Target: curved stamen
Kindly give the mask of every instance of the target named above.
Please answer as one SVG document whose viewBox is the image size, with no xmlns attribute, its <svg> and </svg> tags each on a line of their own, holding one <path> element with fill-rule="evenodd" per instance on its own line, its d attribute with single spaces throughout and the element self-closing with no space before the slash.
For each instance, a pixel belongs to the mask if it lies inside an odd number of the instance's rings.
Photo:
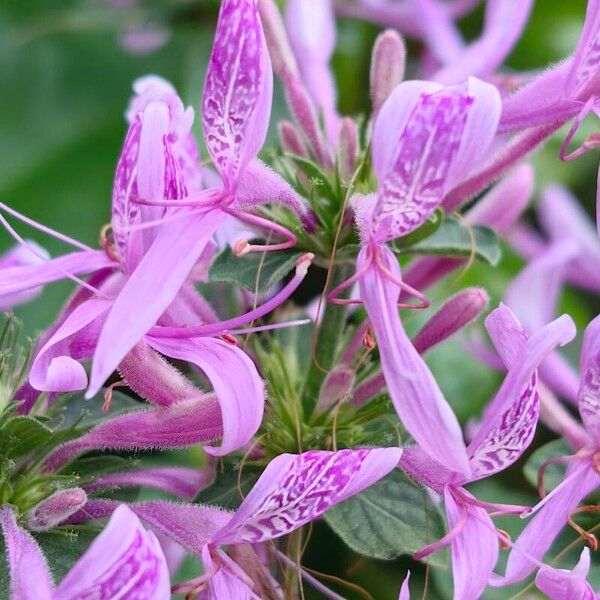
<svg viewBox="0 0 600 600">
<path fill-rule="evenodd" d="M 371 254 L 369 254 L 369 258 L 365 262 L 360 269 L 355 272 L 356 273 L 331 290 L 326 296 L 326 300 L 332 304 L 341 305 L 362 304 L 362 300 L 357 300 L 342 298 L 338 297 L 341 293 L 359 281 L 367 270 L 371 267 L 373 263 Z"/>
<path fill-rule="evenodd" d="M 227 334 L 232 336 L 239 335 L 245 335 L 254 333 L 300 326 L 311 323 L 311 319 L 307 318 L 298 320 L 288 321 L 266 325 L 240 329 L 235 329 L 227 331 Z"/>
<path fill-rule="evenodd" d="M 375 262 L 382 275 L 397 286 L 403 291 L 419 300 L 421 304 L 398 303 L 398 308 L 417 309 L 425 309 L 429 307 L 431 303 L 428 297 L 391 273 L 383 263 L 378 252 L 375 255 Z"/>
<path fill-rule="evenodd" d="M 461 512 L 460 517 L 453 528 L 445 535 L 436 542 L 427 546 L 416 552 L 412 556 L 414 560 L 419 560 L 449 545 L 455 537 L 459 535 L 464 527 L 468 516 L 467 509 L 461 500 Z"/>
<path fill-rule="evenodd" d="M 547 494 L 543 480 L 547 468 L 552 465 L 565 463 L 574 461 L 575 460 L 581 460 L 588 457 L 591 454 L 588 452 L 579 452 L 572 455 L 564 455 L 550 458 L 544 462 L 538 470 L 537 479 L 537 487 L 540 498 L 544 498 Z"/>
<path fill-rule="evenodd" d="M 185 338 L 217 335 L 255 320 L 269 313 L 289 298 L 298 287 L 306 275 L 308 269 L 314 257 L 313 253 L 307 253 L 298 259 L 296 263 L 296 271 L 294 277 L 275 295 L 261 306 L 244 314 L 234 318 L 214 323 L 191 327 L 156 326 L 150 330 L 149 335 L 159 338 L 167 337 L 180 339 Z"/>
<path fill-rule="evenodd" d="M 594 109 L 594 105 L 597 100 L 593 95 L 585 104 L 574 120 L 572 125 L 561 146 L 559 153 L 559 157 L 561 161 L 566 162 L 573 160 L 582 155 L 589 150 L 600 145 L 600 140 L 597 134 L 593 134 L 586 139 L 581 146 L 572 152 L 567 154 L 568 147 L 580 126 L 590 112 Z"/>
<path fill-rule="evenodd" d="M 585 530 L 574 521 L 574 516 L 578 514 L 600 512 L 600 505 L 589 505 L 587 506 L 579 507 L 570 514 L 568 518 L 568 523 L 580 536 L 589 546 L 592 551 L 597 551 L 599 545 L 598 540 L 594 534 Z"/>
<path fill-rule="evenodd" d="M 4 203 L 0 202 L 0 209 L 5 211 L 13 217 L 30 226 L 57 239 L 73 246 L 81 250 L 88 251 L 94 250 L 91 247 L 52 229 L 34 220 L 27 217 L 16 211 Z M 4 218 L 1 222 L 6 226 Z"/>
<path fill-rule="evenodd" d="M 237 219 L 250 225 L 262 228 L 286 238 L 285 242 L 261 245 L 257 244 L 251 244 L 245 239 L 238 240 L 234 245 L 234 252 L 237 256 L 241 256 L 250 252 L 269 251 L 273 251 L 282 250 L 294 247 L 297 242 L 297 237 L 288 229 L 272 221 L 253 214 L 239 212 L 235 210 L 224 208 L 224 211 Z"/>
<path fill-rule="evenodd" d="M 0 214 L 0 222 L 15 240 L 43 262 L 57 271 L 61 273 L 64 277 L 69 279 L 75 283 L 87 289 L 100 297 L 109 298 L 97 288 L 55 264 L 51 259 L 39 252 L 24 240 L 12 227 L 8 222 L 3 215 Z M 91 248 L 84 251 L 95 251 Z"/>
</svg>

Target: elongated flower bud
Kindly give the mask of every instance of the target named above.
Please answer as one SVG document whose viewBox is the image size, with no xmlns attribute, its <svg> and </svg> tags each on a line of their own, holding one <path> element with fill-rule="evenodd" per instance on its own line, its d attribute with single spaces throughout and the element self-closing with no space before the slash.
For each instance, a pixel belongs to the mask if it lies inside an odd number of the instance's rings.
<svg viewBox="0 0 600 600">
<path fill-rule="evenodd" d="M 350 179 L 354 171 L 359 150 L 358 128 L 355 122 L 350 118 L 344 118 L 341 122 L 341 126 L 339 140 L 339 167 L 342 178 L 346 180 Z"/>
<path fill-rule="evenodd" d="M 281 145 L 285 151 L 303 157 L 308 157 L 308 153 L 303 139 L 300 133 L 293 123 L 283 120 L 278 123 L 278 131 Z"/>
<path fill-rule="evenodd" d="M 395 30 L 388 30 L 379 35 L 373 47 L 370 76 L 370 88 L 373 114 L 376 115 L 393 90 L 403 79 L 405 70 L 406 50 L 403 38 Z"/>
<path fill-rule="evenodd" d="M 273 0 L 259 0 L 258 7 L 266 41 L 272 63 L 273 71 L 282 79 L 289 77 L 299 78 L 298 66 L 294 57 L 281 15 Z"/>
<path fill-rule="evenodd" d="M 81 509 L 87 503 L 87 494 L 83 489 L 76 487 L 56 492 L 41 502 L 28 513 L 27 522 L 29 528 L 34 531 L 44 531 L 52 528 L 60 524 Z"/>
<path fill-rule="evenodd" d="M 346 365 L 339 365 L 329 372 L 322 385 L 320 391 L 316 410 L 320 413 L 324 412 L 349 393 L 353 386 L 355 379 L 355 374 L 354 370 Z"/>
<path fill-rule="evenodd" d="M 427 322 L 417 334 L 413 340 L 413 344 L 417 350 L 421 354 L 448 338 L 470 323 L 480 315 L 488 305 L 489 297 L 486 291 L 480 288 L 468 288 L 451 297 Z"/>
</svg>

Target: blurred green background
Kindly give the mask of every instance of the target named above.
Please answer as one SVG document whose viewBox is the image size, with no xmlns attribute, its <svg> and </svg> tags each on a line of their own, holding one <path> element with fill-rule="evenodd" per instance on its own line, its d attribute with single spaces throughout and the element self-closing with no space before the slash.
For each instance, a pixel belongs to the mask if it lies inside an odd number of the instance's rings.
<svg viewBox="0 0 600 600">
<path fill-rule="evenodd" d="M 123 116 L 134 78 L 153 72 L 171 80 L 187 103 L 197 108 L 219 2 L 208 0 L 141 1 L 137 7 L 118 7 L 99 0 L 2 0 L 0 7 L 0 200 L 33 218 L 89 244 L 96 244 L 100 227 L 109 220 L 112 176 L 125 129 Z M 527 30 L 507 62 L 510 69 L 540 69 L 573 51 L 582 25 L 585 8 L 585 0 L 538 0 Z M 364 585 L 376 599 L 397 599 L 400 577 L 409 563 L 367 563 L 337 542 L 324 524 L 316 526 L 307 565 Z M 344 114 L 368 112 L 368 71 L 370 49 L 379 28 L 358 21 L 346 20 L 339 22 L 338 47 L 334 61 L 340 94 L 339 107 Z M 477 414 L 498 381 L 484 368 L 475 366 L 451 344 L 432 354 L 430 364 L 462 420 Z M 598 154 L 593 152 L 568 165 L 558 161 L 559 135 L 534 156 L 538 188 L 553 179 L 569 186 L 591 211 L 595 195 Z M 17 309 L 30 336 L 48 325 L 72 286 L 68 283 L 49 286 L 37 302 Z M 150 22 L 164 24 L 170 31 L 169 41 L 156 52 L 140 55 L 128 53 L 120 44 L 120 34 L 128 27 Z M 531 501 L 534 493 L 521 474 L 521 464 L 504 476 L 480 485 L 481 496 L 513 502 Z M 521 265 L 508 251 L 500 269 L 477 266 L 457 285 L 483 284 L 497 301 L 502 295 L 507 282 Z M 574 315 L 581 329 L 598 310 L 597 299 L 568 292 L 563 307 Z M 450 581 L 443 573 L 432 575 L 427 598 L 450 598 Z M 19 224 L 19 233 L 40 243 L 56 255 L 66 249 L 61 243 Z M 466 38 L 473 38 L 480 29 L 483 11 L 479 9 L 460 24 Z M 286 112 L 277 88 L 272 125 Z M 0 235 L 0 251 L 13 244 L 4 230 Z M 515 591 L 490 592 L 486 598 L 509 598 Z M 578 137 L 582 138 L 597 126 L 594 122 L 585 124 Z M 409 43 L 411 57 L 418 56 L 419 44 Z M 542 428 L 538 441 L 549 439 Z M 566 558 L 573 564 L 574 552 Z M 363 597 L 348 591 L 348 597 Z M 422 574 L 423 567 L 412 565 Z"/>
</svg>

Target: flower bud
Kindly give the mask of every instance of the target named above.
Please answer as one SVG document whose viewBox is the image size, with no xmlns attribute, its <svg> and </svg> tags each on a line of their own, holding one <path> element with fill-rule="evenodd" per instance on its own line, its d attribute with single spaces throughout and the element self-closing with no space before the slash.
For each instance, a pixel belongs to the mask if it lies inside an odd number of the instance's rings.
<svg viewBox="0 0 600 600">
<path fill-rule="evenodd" d="M 354 384 L 355 378 L 355 374 L 354 370 L 346 365 L 339 365 L 328 373 L 321 387 L 316 408 L 318 413 L 322 413 L 331 408 L 334 404 L 345 396 L 349 394 Z"/>
<path fill-rule="evenodd" d="M 339 141 L 339 165 L 342 178 L 347 181 L 351 178 L 354 172 L 359 150 L 358 128 L 355 122 L 350 118 L 344 118 L 341 122 Z"/>
<path fill-rule="evenodd" d="M 81 509 L 87 502 L 87 494 L 83 489 L 76 487 L 56 492 L 38 504 L 37 506 L 30 510 L 27 516 L 27 523 L 30 530 L 37 531 L 44 531 L 52 528 L 60 524 Z"/>
<path fill-rule="evenodd" d="M 388 30 L 379 35 L 374 45 L 372 53 L 370 77 L 370 87 L 373 115 L 376 115 L 393 90 L 402 80 L 404 76 L 406 57 L 406 50 L 403 38 L 395 30 Z"/>
<path fill-rule="evenodd" d="M 413 345 L 421 355 L 434 346 L 445 340 L 477 318 L 487 307 L 489 300 L 487 292 L 480 288 L 468 288 L 451 297 L 427 322 L 417 334 L 413 340 Z"/>
</svg>

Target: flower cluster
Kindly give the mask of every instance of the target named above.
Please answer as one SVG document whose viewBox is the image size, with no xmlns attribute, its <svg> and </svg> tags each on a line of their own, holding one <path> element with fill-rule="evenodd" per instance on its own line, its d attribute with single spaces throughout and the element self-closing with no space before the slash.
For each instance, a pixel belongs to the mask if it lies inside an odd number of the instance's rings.
<svg viewBox="0 0 600 600">
<path fill-rule="evenodd" d="M 522 218 L 534 189 L 535 169 L 524 158 L 565 125 L 569 126 L 557 160 L 570 161 L 598 145 L 598 135 L 590 135 L 576 151 L 568 149 L 587 113 L 600 111 L 600 0 L 589 0 L 584 27 L 574 55 L 540 74 L 507 72 L 501 66 L 527 25 L 534 0 L 487 0 L 481 34 L 467 44 L 455 22 L 478 4 L 477 0 L 348 1 L 286 0 L 283 15 L 273 0 L 222 0 L 199 109 L 203 135 L 202 149 L 192 131 L 196 116 L 169 82 L 153 74 L 136 80 L 126 114 L 127 130 L 115 171 L 110 222 L 101 232 L 99 248 L 90 247 L 0 204 L 0 222 L 18 244 L 0 258 L 0 309 L 35 301 L 44 286 L 66 278 L 77 288 L 26 357 L 18 353 L 12 316 L 0 337 L 0 516 L 13 599 L 126 598 L 164 599 L 183 592 L 190 599 L 293 598 L 306 582 L 327 598 L 341 598 L 300 564 L 312 523 L 322 517 L 352 549 L 377 558 L 410 554 L 415 561 L 429 561 L 449 547 L 454 600 L 477 600 L 493 587 L 513 586 L 534 574 L 538 589 L 555 600 L 600 598 L 587 579 L 592 559 L 586 547 L 573 571 L 558 568 L 548 555 L 568 524 L 596 551 L 595 526 L 585 529 L 574 517 L 600 511 L 583 501 L 600 490 L 600 315 L 584 328 L 579 375 L 558 349 L 576 338 L 575 321 L 557 310 L 564 286 L 600 293 L 600 237 L 580 203 L 558 184 L 543 189 L 537 206 L 539 231 Z M 331 61 L 335 49 L 336 14 L 389 26 L 374 42 L 370 75 L 371 114 L 365 118 L 340 115 Z M 463 426 L 423 355 L 460 333 L 462 358 L 502 373 L 502 382 L 477 419 Z M 467 271 L 476 259 L 494 268 L 504 246 L 527 262 L 484 321 L 492 347 L 476 331 L 460 332 L 486 312 L 490 299 L 484 287 L 466 287 L 448 295 L 415 332 L 413 315 L 431 309 L 430 288 L 444 291 L 458 270 Z M 540 500 L 535 506 L 478 496 L 476 482 L 493 478 L 519 461 L 532 443 L 540 421 L 569 449 L 544 456 L 536 466 Z M 434 541 L 417 517 L 402 524 L 405 539 L 387 543 L 384 517 L 380 529 L 342 517 L 377 489 L 391 506 L 412 503 L 402 496 L 418 489 L 440 532 Z M 275 73 L 279 77 L 291 119 L 278 122 L 279 149 L 260 158 L 270 125 Z M 64 574 L 52 573 L 52 539 L 94 540 Z M 66 243 L 72 251 L 56 258 L 16 232 L 13 219 Z M 185 554 L 197 559 L 198 573 L 181 581 L 175 575 Z M 514 540 L 494 523 L 496 517 L 525 525 Z M 422 55 L 408 65 L 404 35 L 420 42 Z M 401 599 L 409 599 L 409 574 L 397 573 Z M 356 540 L 362 536 L 391 550 L 370 552 Z M 316 271 L 322 270 L 326 282 L 317 289 Z"/>
</svg>

